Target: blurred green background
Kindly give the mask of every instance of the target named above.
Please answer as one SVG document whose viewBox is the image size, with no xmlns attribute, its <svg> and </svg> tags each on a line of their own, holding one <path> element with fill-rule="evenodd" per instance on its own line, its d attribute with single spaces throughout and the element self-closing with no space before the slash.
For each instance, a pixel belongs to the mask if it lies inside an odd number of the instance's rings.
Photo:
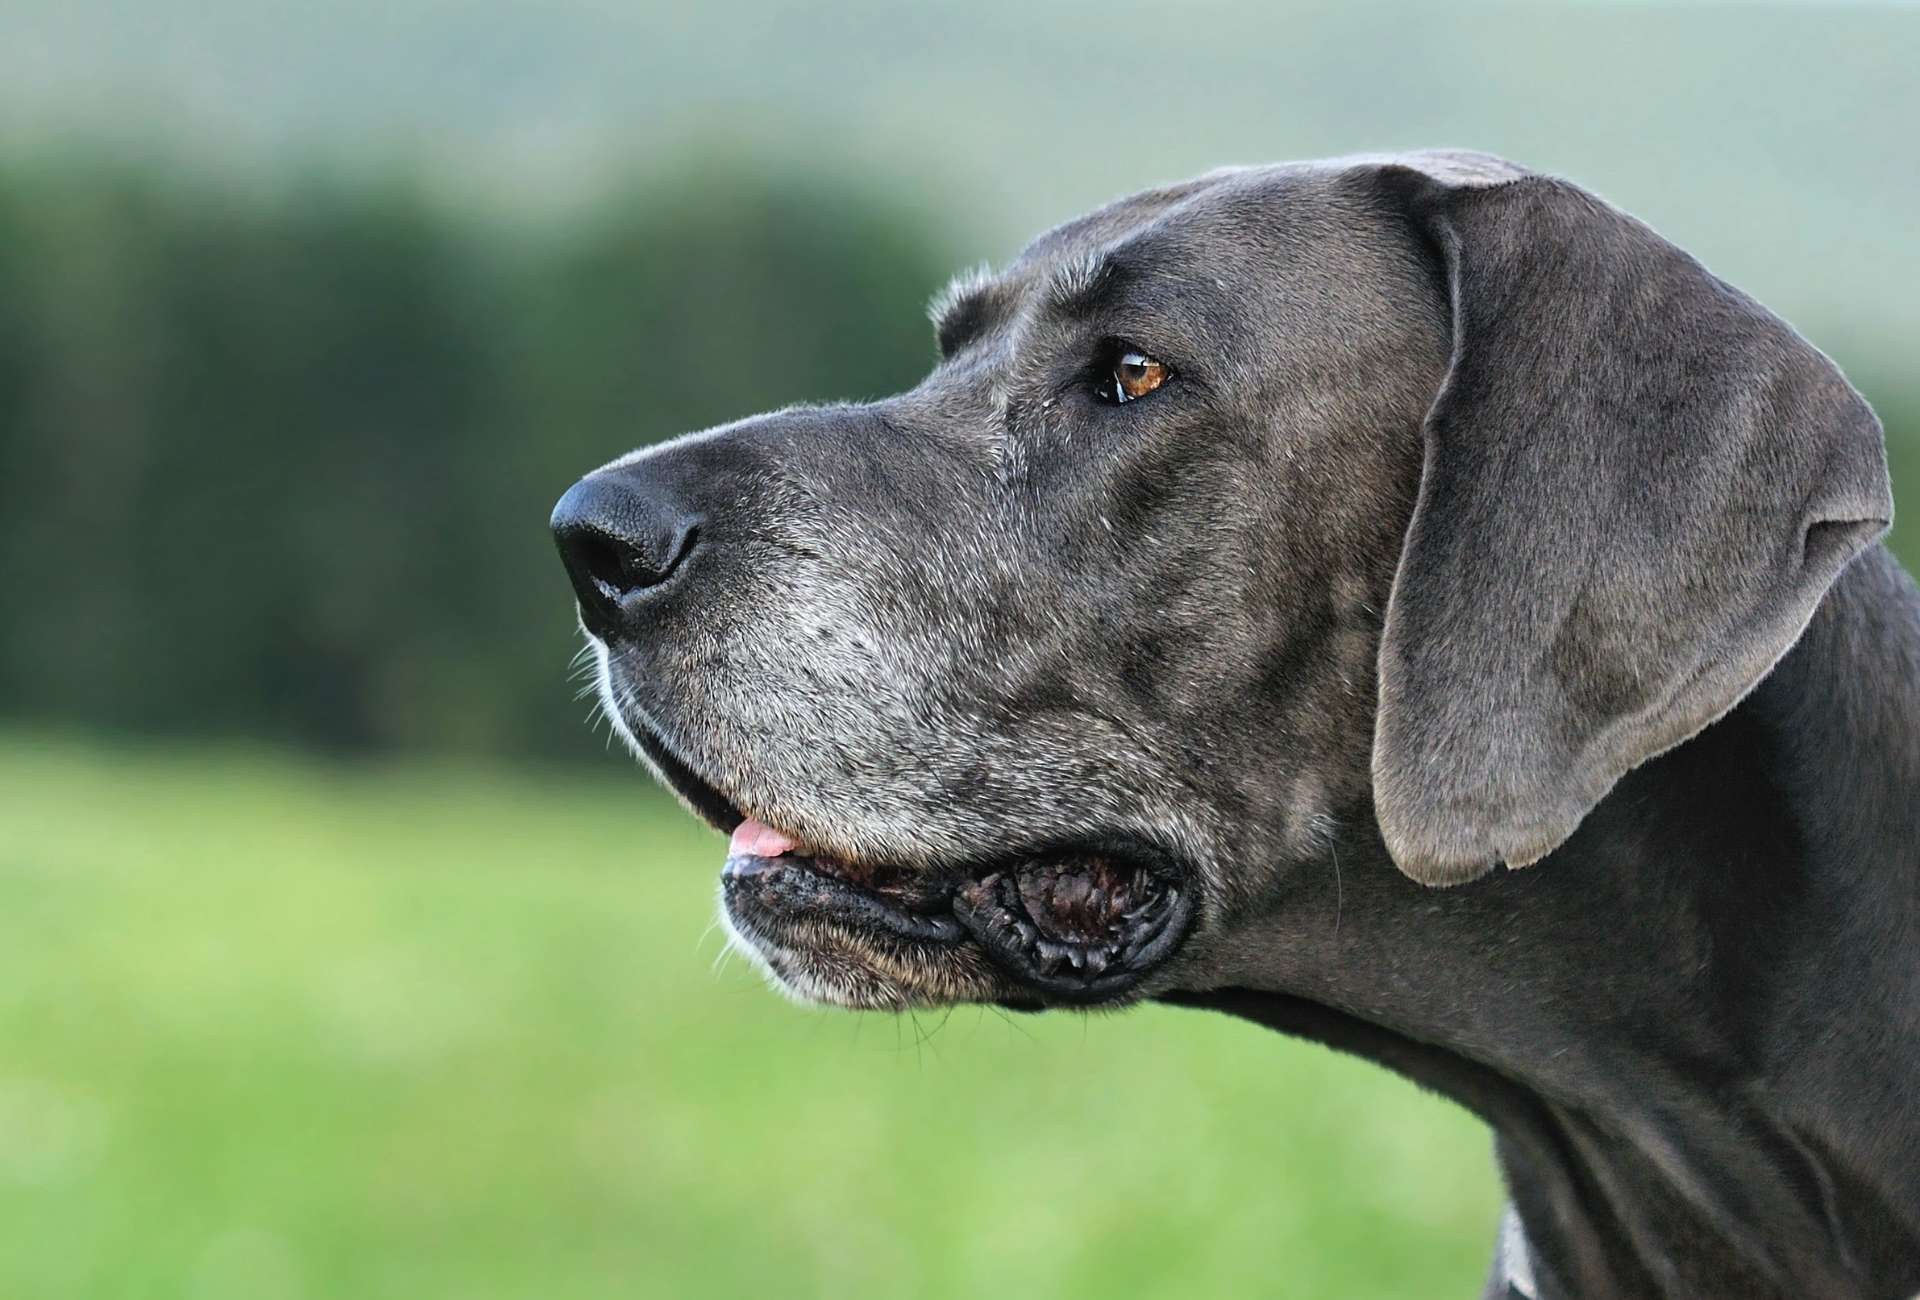
<svg viewBox="0 0 1920 1300">
<path fill-rule="evenodd" d="M 1920 285 L 1919 11 L 1911 6 L 1086 4 L 618 4 L 605 0 L 13 1 L 0 9 L 0 1159 L 0 1297 L 326 1297 L 1475 1295 L 1499 1202 L 1482 1132 L 1463 1113 L 1376 1070 L 1224 1020 L 1154 1008 L 1120 1017 L 865 1016 L 799 1010 L 765 992 L 708 928 L 721 844 L 654 793 L 574 698 L 572 606 L 543 528 L 549 504 L 577 474 L 635 445 L 793 400 L 878 395 L 911 383 L 932 358 L 922 305 L 949 275 L 1115 194 L 1226 163 L 1441 144 L 1488 148 L 1578 179 L 1641 215 L 1786 316 L 1842 363 L 1884 416 L 1902 504 L 1920 501 Z"/>
</svg>

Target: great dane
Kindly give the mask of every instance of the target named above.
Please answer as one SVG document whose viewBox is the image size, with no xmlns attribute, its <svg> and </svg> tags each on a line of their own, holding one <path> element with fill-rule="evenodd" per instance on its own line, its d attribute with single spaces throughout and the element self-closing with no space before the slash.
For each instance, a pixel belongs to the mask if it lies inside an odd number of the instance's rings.
<svg viewBox="0 0 1920 1300">
<path fill-rule="evenodd" d="M 721 892 L 732 940 L 797 996 L 861 1008 L 1115 1006 L 1148 998 L 1222 1010 L 1370 1058 L 1455 1098 L 1489 1122 L 1510 1199 L 1487 1296 L 1892 1299 L 1920 1290 L 1920 595 L 1879 541 L 1893 513 L 1879 422 L 1833 364 L 1789 327 L 1640 223 L 1570 183 L 1479 154 L 1437 152 L 1222 171 L 1122 200 L 1040 237 L 1005 271 L 962 279 L 937 304 L 938 363 L 914 390 L 870 404 L 793 407 L 634 452 L 577 482 L 552 517 L 614 725 L 685 805 L 732 837 Z"/>
</svg>

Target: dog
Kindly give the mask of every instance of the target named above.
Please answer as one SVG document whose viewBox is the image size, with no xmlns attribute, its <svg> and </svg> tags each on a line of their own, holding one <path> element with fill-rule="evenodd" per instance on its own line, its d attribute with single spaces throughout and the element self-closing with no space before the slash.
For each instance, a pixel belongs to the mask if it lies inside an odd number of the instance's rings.
<svg viewBox="0 0 1920 1300">
<path fill-rule="evenodd" d="M 1118 1006 L 1148 998 L 1223 1011 L 1369 1058 L 1460 1101 L 1490 1124 L 1509 1199 L 1486 1297 L 1910 1297 L 1920 1273 L 1920 595 L 1879 541 L 1893 515 L 1880 423 L 1831 362 L 1784 323 L 1637 221 L 1569 182 L 1481 154 L 1441 151 L 1221 171 L 1121 200 L 1041 236 L 1001 273 L 964 276 L 935 304 L 939 361 L 916 389 L 875 403 L 787 408 L 616 459 L 571 487 L 551 518 L 615 728 L 691 810 L 731 836 L 721 906 L 733 942 L 797 997 L 861 1008 Z"/>
</svg>

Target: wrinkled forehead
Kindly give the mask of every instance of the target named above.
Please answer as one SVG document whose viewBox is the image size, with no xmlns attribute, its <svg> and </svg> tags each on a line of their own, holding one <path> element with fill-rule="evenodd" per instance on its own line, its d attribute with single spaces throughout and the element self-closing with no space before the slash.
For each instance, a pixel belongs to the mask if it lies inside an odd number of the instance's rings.
<svg viewBox="0 0 1920 1300">
<path fill-rule="evenodd" d="M 1002 272 L 979 270 L 958 277 L 935 301 L 932 310 L 943 354 L 950 356 L 1022 316 L 1039 313 L 1081 315 L 1103 301 L 1150 294 L 1177 294 L 1184 285 L 1243 300 L 1254 296 L 1275 267 L 1307 260 L 1332 268 L 1370 236 L 1356 198 L 1343 194 L 1337 180 L 1346 168 L 1323 163 L 1225 169 L 1182 183 L 1128 196 L 1040 235 Z"/>
</svg>

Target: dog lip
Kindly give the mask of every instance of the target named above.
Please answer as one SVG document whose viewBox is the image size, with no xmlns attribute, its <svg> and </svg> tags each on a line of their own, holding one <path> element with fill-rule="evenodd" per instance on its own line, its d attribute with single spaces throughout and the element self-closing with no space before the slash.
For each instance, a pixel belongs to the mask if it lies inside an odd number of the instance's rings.
<svg viewBox="0 0 1920 1300">
<path fill-rule="evenodd" d="M 777 857 L 768 857 L 745 854 L 737 854 L 729 857 L 723 868 L 723 879 L 742 879 L 780 870 L 787 864 Z"/>
<path fill-rule="evenodd" d="M 790 855 L 771 857 L 742 854 L 730 856 L 721 875 L 729 907 L 750 899 L 754 907 L 784 914 L 790 919 L 822 919 L 867 932 L 927 943 L 954 944 L 965 938 L 965 931 L 952 912 L 950 888 L 942 887 L 916 897 L 885 892 L 859 883 L 830 868 L 830 860 Z"/>
<path fill-rule="evenodd" d="M 671 746 L 658 728 L 642 715 L 635 715 L 622 710 L 621 718 L 635 742 L 671 789 L 677 794 L 704 820 L 724 834 L 730 834 L 748 819 L 728 796 L 708 781 Z"/>
<path fill-rule="evenodd" d="M 1187 936 L 1195 909 L 1185 881 L 1154 871 L 1137 874 L 1139 897 L 1124 900 L 1132 905 L 1112 912 L 1101 934 L 1082 933 L 1049 908 L 1033 888 L 1035 867 L 992 872 L 956 890 L 953 907 L 956 918 L 989 957 L 1022 984 L 1058 1001 L 1083 1004 L 1104 1003 L 1123 996 L 1169 958 Z"/>
<path fill-rule="evenodd" d="M 721 872 L 726 905 L 758 934 L 795 927 L 804 947 L 818 946 L 805 927 L 825 923 L 873 940 L 976 948 L 1013 983 L 1054 1004 L 1099 1005 L 1121 1000 L 1168 959 L 1187 937 L 1194 912 L 1190 875 L 1148 846 L 1109 842 L 1098 847 L 1062 846 L 975 870 L 909 872 L 847 863 L 811 852 L 778 832 L 750 825 L 737 834 L 736 844 L 762 844 L 783 850 L 774 855 L 733 852 Z"/>
</svg>

